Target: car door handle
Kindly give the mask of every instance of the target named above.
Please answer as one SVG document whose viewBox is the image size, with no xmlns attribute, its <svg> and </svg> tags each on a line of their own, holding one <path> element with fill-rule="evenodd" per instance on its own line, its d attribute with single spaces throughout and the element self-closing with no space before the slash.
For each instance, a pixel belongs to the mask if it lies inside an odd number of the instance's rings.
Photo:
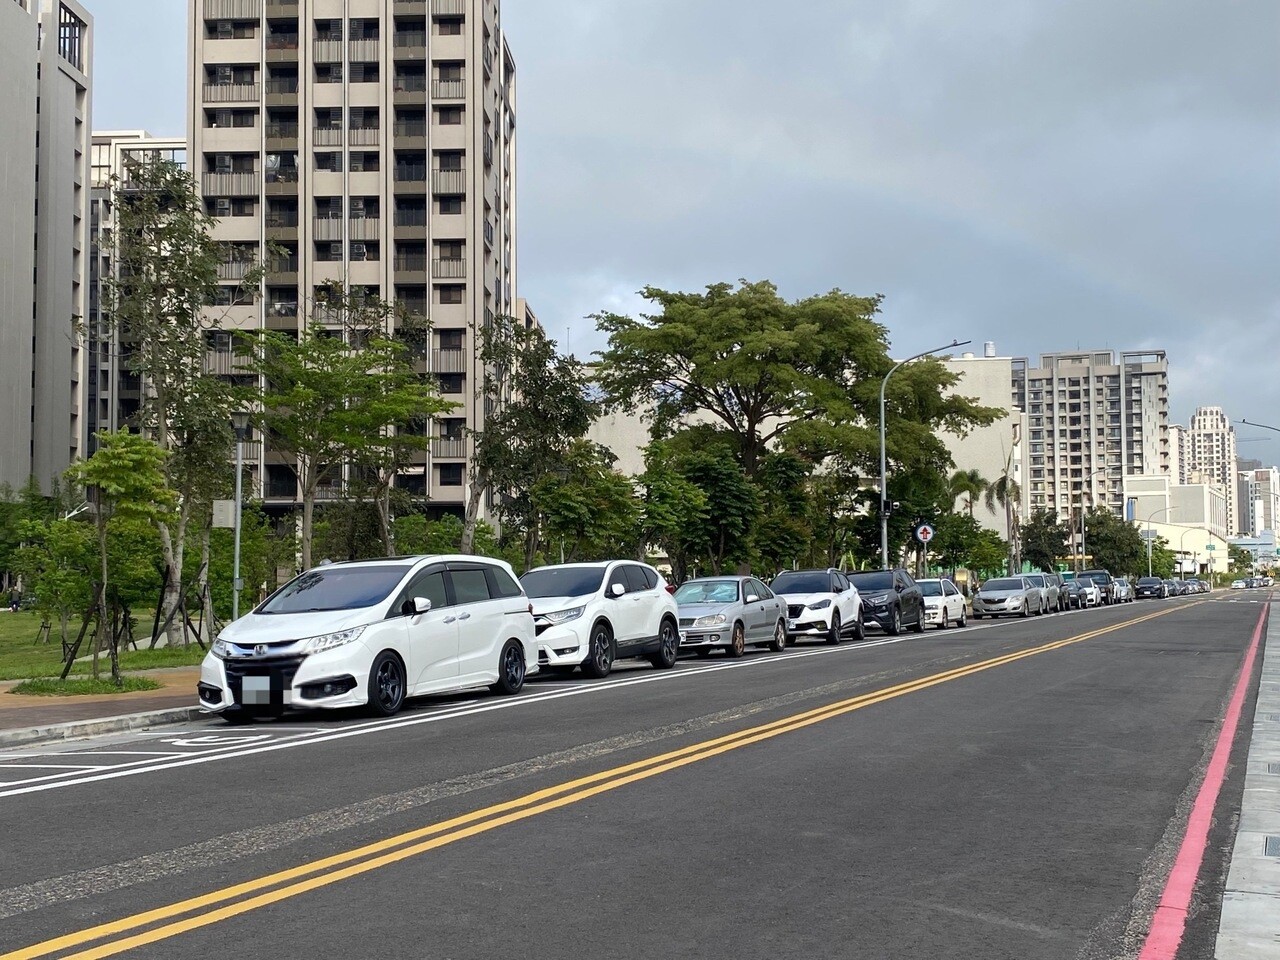
<svg viewBox="0 0 1280 960">
<path fill-rule="evenodd" d="M 450 616 L 445 618 L 442 622 L 445 624 L 450 624 L 456 622 L 457 618 L 453 616 Z"/>
<path fill-rule="evenodd" d="M 471 615 L 468 613 L 464 613 L 460 615 L 456 618 L 460 621 L 470 619 Z"/>
</svg>

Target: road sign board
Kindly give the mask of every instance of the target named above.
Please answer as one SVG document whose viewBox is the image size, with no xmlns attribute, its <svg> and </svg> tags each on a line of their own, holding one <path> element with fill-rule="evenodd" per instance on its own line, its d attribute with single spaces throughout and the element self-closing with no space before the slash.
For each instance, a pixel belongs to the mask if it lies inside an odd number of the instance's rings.
<svg viewBox="0 0 1280 960">
<path fill-rule="evenodd" d="M 1206 551 L 1213 552 L 1216 548 L 1214 544 L 1211 543 L 1206 546 Z"/>
<path fill-rule="evenodd" d="M 935 534 L 934 528 L 928 524 L 921 524 L 915 529 L 914 534 L 916 540 L 923 545 L 927 545 L 933 538 Z"/>
</svg>

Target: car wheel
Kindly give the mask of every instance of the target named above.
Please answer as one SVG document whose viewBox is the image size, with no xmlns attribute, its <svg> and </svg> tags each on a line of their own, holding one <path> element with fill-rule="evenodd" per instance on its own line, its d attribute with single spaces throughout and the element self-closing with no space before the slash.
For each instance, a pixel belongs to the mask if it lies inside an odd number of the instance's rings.
<svg viewBox="0 0 1280 960">
<path fill-rule="evenodd" d="M 592 678 L 601 679 L 608 676 L 611 670 L 614 659 L 613 639 L 610 628 L 604 622 L 596 624 L 592 631 L 587 659 L 582 663 L 583 673 Z"/>
<path fill-rule="evenodd" d="M 405 671 L 400 659 L 391 651 L 383 651 L 375 659 L 370 670 L 368 684 L 368 707 L 375 716 L 390 717 L 399 711 L 405 699 L 406 685 Z"/>
<path fill-rule="evenodd" d="M 853 640 L 860 642 L 866 640 L 866 634 L 865 615 L 863 610 L 859 609 L 858 617 L 855 622 L 852 637 Z"/>
<path fill-rule="evenodd" d="M 498 661 L 498 679 L 490 688 L 493 692 L 505 695 L 513 695 L 519 692 L 524 685 L 526 672 L 524 651 L 517 641 L 510 639 L 503 648 Z"/>
<path fill-rule="evenodd" d="M 895 606 L 892 611 L 891 620 L 887 632 L 891 635 L 897 635 L 901 633 L 902 628 L 901 621 L 900 610 Z"/>
<path fill-rule="evenodd" d="M 840 643 L 842 638 L 842 626 L 839 611 L 833 611 L 827 641 L 830 644 L 835 645 Z"/>
<path fill-rule="evenodd" d="M 776 623 L 773 639 L 769 645 L 769 649 L 775 652 L 782 652 L 786 649 L 788 639 L 785 622 L 780 620 Z"/>
<path fill-rule="evenodd" d="M 917 619 L 912 628 L 915 633 L 920 634 L 924 633 L 925 629 L 925 618 L 923 605 L 922 605 L 917 614 Z"/>
<path fill-rule="evenodd" d="M 733 658 L 739 658 L 743 656 L 746 648 L 744 630 L 741 623 L 735 623 L 732 632 L 730 642 L 725 649 L 728 657 Z"/>
<path fill-rule="evenodd" d="M 967 625 L 967 607 L 963 605 L 957 622 L 958 628 L 965 628 Z"/>
<path fill-rule="evenodd" d="M 659 669 L 669 669 L 675 666 L 677 660 L 680 640 L 678 631 L 672 621 L 664 618 L 660 626 L 658 651 L 649 658 L 652 665 Z"/>
<path fill-rule="evenodd" d="M 942 608 L 941 619 L 937 629 L 944 630 L 949 627 L 949 618 L 945 604 Z"/>
<path fill-rule="evenodd" d="M 974 611 L 973 618 L 978 621 L 982 620 L 985 615 L 981 613 L 975 612 Z"/>
<path fill-rule="evenodd" d="M 1029 606 L 1028 602 L 1024 600 L 1024 602 L 1020 611 L 1020 616 L 1025 619 L 1025 618 L 1029 618 L 1030 614 Z"/>
</svg>

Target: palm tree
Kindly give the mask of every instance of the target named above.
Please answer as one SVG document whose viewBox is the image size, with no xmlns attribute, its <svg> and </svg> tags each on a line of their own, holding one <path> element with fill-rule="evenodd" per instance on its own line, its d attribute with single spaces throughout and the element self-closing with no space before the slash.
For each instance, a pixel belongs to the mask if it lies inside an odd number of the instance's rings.
<svg viewBox="0 0 1280 960">
<path fill-rule="evenodd" d="M 1009 567 L 1010 574 L 1020 566 L 1019 522 L 1018 515 L 1021 499 L 1020 485 L 1012 474 L 1012 450 L 1005 461 L 1002 475 L 986 488 L 984 501 L 988 509 L 994 511 L 997 503 L 1003 507 L 1005 514 L 1007 534 L 1010 548 Z"/>
<path fill-rule="evenodd" d="M 953 501 L 962 497 L 966 499 L 966 508 L 971 519 L 973 519 L 976 499 L 990 489 L 991 483 L 983 477 L 977 469 L 955 471 L 949 481 L 949 492 Z"/>
</svg>

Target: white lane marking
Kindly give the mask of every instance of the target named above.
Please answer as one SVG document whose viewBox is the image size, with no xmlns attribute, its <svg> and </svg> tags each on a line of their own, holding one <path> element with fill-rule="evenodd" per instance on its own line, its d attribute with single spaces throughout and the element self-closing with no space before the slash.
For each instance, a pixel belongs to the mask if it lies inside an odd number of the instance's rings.
<svg viewBox="0 0 1280 960">
<path fill-rule="evenodd" d="M 33 763 L 6 763 L 0 766 L 0 770 L 20 768 L 53 769 L 91 770 L 106 769 L 107 767 L 100 765 L 78 764 L 55 764 Z"/>
<path fill-rule="evenodd" d="M 380 731 L 440 722 L 500 710 L 539 705 L 549 701 L 657 682 L 667 682 L 731 670 L 862 650 L 905 642 L 906 636 L 883 640 L 740 661 L 653 674 L 596 684 L 578 686 L 567 690 L 556 689 L 539 694 L 461 708 L 450 708 L 425 715 L 394 718 L 349 726 L 325 734 L 242 747 L 215 748 L 203 753 L 171 761 L 149 760 L 118 764 L 76 779 L 44 783 L 34 783 L 0 791 L 0 798 L 36 793 L 68 786 L 86 784 L 292 748 L 300 746 L 346 739 Z"/>
</svg>

